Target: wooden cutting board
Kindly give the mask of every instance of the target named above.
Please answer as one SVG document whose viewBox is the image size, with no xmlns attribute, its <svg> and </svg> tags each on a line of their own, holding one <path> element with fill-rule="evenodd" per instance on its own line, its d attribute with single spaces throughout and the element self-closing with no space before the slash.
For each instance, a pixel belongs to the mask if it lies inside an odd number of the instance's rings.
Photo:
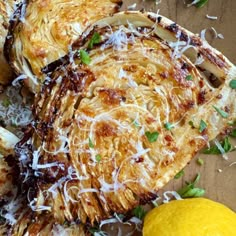
<svg viewBox="0 0 236 236">
<path fill-rule="evenodd" d="M 127 7 L 137 3 L 135 10 L 145 9 L 147 11 L 152 11 L 157 12 L 158 8 L 160 10 L 159 14 L 166 16 L 184 27 L 195 33 L 200 33 L 202 29 L 214 27 L 218 33 L 221 33 L 224 37 L 224 39 L 214 39 L 214 34 L 210 31 L 205 35 L 211 45 L 217 48 L 235 64 L 236 60 L 236 0 L 209 0 L 208 4 L 200 9 L 193 6 L 188 8 L 186 4 L 192 1 L 182 0 L 162 0 L 160 4 L 156 4 L 156 0 L 124 0 L 124 4 L 121 10 L 127 10 Z M 231 163 L 236 162 L 236 152 L 233 152 L 228 155 L 229 159 L 225 161 L 221 156 L 209 155 L 205 155 L 201 154 L 200 157 L 204 160 L 204 164 L 201 166 L 196 163 L 196 161 L 199 156 L 195 157 L 189 165 L 185 169 L 185 175 L 181 178 L 177 180 L 173 180 L 162 190 L 177 190 L 188 181 L 192 181 L 198 172 L 202 175 L 198 187 L 206 189 L 206 197 L 223 203 L 236 211 L 236 186 L 235 182 L 236 178 L 236 164 L 231 166 L 230 165 Z M 218 20 L 211 20 L 206 17 L 207 13 L 210 16 L 217 16 Z M 236 138 L 232 143 L 236 146 Z"/>
</svg>

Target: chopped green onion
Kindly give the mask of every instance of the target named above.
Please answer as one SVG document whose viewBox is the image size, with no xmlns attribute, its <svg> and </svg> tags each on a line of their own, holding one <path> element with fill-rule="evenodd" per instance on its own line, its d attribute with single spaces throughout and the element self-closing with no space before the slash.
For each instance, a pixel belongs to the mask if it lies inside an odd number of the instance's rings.
<svg viewBox="0 0 236 236">
<path fill-rule="evenodd" d="M 200 122 L 199 131 L 201 134 L 207 127 L 207 123 L 206 125 L 205 121 L 201 120 Z"/>
<path fill-rule="evenodd" d="M 140 219 L 142 220 L 146 214 L 145 210 L 141 207 L 143 206 L 136 206 L 138 207 L 134 208 L 132 212 L 134 215 L 135 216 Z"/>
<path fill-rule="evenodd" d="M 8 108 L 11 104 L 10 100 L 6 98 L 6 100 L 5 98 L 2 102 L 2 105 L 7 108 L 7 106 Z"/>
<path fill-rule="evenodd" d="M 164 126 L 167 130 L 171 130 L 174 126 L 174 125 L 168 122 L 164 124 Z"/>
<path fill-rule="evenodd" d="M 197 8 L 200 8 L 207 4 L 208 0 L 200 0 L 195 4 Z"/>
<path fill-rule="evenodd" d="M 204 163 L 204 160 L 200 158 L 197 159 L 197 164 L 201 165 L 201 167 Z"/>
<path fill-rule="evenodd" d="M 189 121 L 188 124 L 193 128 L 195 128 L 193 121 Z"/>
<path fill-rule="evenodd" d="M 101 37 L 99 33 L 95 32 L 92 36 L 91 40 L 89 41 L 88 48 L 91 49 L 93 48 L 94 44 L 97 44 L 101 42 Z"/>
<path fill-rule="evenodd" d="M 236 137 L 236 129 L 235 129 L 231 131 L 230 136 L 235 137 Z"/>
<path fill-rule="evenodd" d="M 236 120 L 232 121 L 230 121 L 229 120 L 228 125 L 232 126 L 236 126 Z"/>
<path fill-rule="evenodd" d="M 221 117 L 226 118 L 228 118 L 229 114 L 226 112 L 220 109 L 215 106 L 212 107 L 219 113 Z"/>
<path fill-rule="evenodd" d="M 232 151 L 232 146 L 229 140 L 229 137 L 227 136 L 223 139 L 224 140 L 220 142 L 220 144 L 224 150 L 225 152 L 226 153 Z M 221 149 L 220 151 L 217 145 L 213 145 L 215 146 L 211 146 L 211 147 L 204 150 L 203 151 L 204 154 L 213 154 L 217 155 L 218 154 L 222 154 Z"/>
<path fill-rule="evenodd" d="M 87 65 L 90 64 L 91 60 L 88 53 L 84 50 L 80 50 L 79 52 L 80 54 L 80 58 L 83 63 Z"/>
<path fill-rule="evenodd" d="M 200 179 L 200 174 L 198 174 L 195 179 L 192 183 L 187 183 L 187 185 L 178 191 L 177 191 L 181 197 L 186 198 L 196 197 L 200 197 L 204 195 L 205 194 L 205 190 L 200 188 L 195 188 L 195 186 L 198 182 Z"/>
<path fill-rule="evenodd" d="M 234 79 L 230 81 L 229 85 L 232 89 L 236 89 L 236 80 Z"/>
<path fill-rule="evenodd" d="M 150 143 L 156 142 L 157 138 L 158 138 L 159 134 L 158 132 L 151 132 L 147 131 L 149 132 L 145 132 L 145 135 Z"/>
<path fill-rule="evenodd" d="M 176 174 L 174 178 L 177 179 L 178 179 L 184 175 L 184 170 L 181 170 L 180 172 Z"/>
<path fill-rule="evenodd" d="M 185 79 L 188 81 L 193 80 L 193 79 L 192 75 L 187 75 Z"/>
<path fill-rule="evenodd" d="M 180 196 L 183 198 L 189 198 L 196 197 L 200 197 L 204 196 L 205 192 L 205 190 L 200 188 L 191 188 Z"/>
<path fill-rule="evenodd" d="M 90 148 L 94 148 L 94 145 L 90 137 L 89 138 L 89 146 Z"/>
<path fill-rule="evenodd" d="M 99 154 L 98 153 L 95 157 L 97 162 L 100 162 L 101 160 L 101 155 Z"/>
</svg>

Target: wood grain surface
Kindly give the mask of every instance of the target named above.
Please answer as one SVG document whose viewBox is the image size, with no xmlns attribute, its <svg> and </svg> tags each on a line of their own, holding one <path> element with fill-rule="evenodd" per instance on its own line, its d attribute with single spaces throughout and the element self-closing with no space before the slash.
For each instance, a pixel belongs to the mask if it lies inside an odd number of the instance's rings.
<svg viewBox="0 0 236 236">
<path fill-rule="evenodd" d="M 200 9 L 193 6 L 188 8 L 186 4 L 192 1 L 182 0 L 162 0 L 160 4 L 155 5 L 155 1 L 151 0 L 144 1 L 142 0 L 137 1 L 133 0 L 124 0 L 123 10 L 127 10 L 127 7 L 136 3 L 137 3 L 135 10 L 145 9 L 147 11 L 155 11 L 160 10 L 159 14 L 164 15 L 182 26 L 195 33 L 200 33 L 202 29 L 214 27 L 218 33 L 222 33 L 225 39 L 215 39 L 213 33 L 209 30 L 206 37 L 210 44 L 215 47 L 231 60 L 235 65 L 236 61 L 236 0 L 209 0 L 208 4 Z M 185 176 L 178 180 L 173 180 L 162 190 L 177 190 L 187 181 L 193 180 L 197 173 L 201 173 L 201 179 L 198 186 L 206 190 L 206 197 L 221 202 L 225 204 L 234 210 L 236 210 L 236 186 L 235 182 L 236 178 L 236 165 L 229 166 L 231 163 L 236 162 L 236 151 L 228 155 L 230 159 L 224 160 L 221 156 L 207 155 L 200 155 L 204 161 L 204 165 L 200 166 L 196 162 L 199 155 L 193 159 L 191 163 L 185 168 Z M 211 20 L 206 18 L 207 14 L 211 16 L 217 16 L 218 20 Z M 235 139 L 233 144 L 236 145 Z"/>
</svg>

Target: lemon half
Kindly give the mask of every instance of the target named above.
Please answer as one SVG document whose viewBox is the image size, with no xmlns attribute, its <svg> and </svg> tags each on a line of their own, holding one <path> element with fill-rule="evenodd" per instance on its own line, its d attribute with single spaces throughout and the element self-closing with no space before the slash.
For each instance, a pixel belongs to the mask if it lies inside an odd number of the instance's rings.
<svg viewBox="0 0 236 236">
<path fill-rule="evenodd" d="M 162 205 L 150 211 L 146 216 L 144 222 L 143 232 L 143 236 L 236 236 L 236 214 L 231 210 L 225 206 L 219 203 L 203 198 L 192 198 L 194 199 L 179 200 L 175 200 L 168 203 Z"/>
</svg>

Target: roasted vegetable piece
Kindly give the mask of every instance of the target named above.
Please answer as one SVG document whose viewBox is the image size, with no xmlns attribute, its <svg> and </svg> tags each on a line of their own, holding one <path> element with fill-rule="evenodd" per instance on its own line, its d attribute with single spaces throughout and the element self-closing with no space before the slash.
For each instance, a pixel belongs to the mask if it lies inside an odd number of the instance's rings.
<svg viewBox="0 0 236 236">
<path fill-rule="evenodd" d="M 13 78 L 13 73 L 4 56 L 3 49 L 8 30 L 9 21 L 11 16 L 12 15 L 16 4 L 20 2 L 20 0 L 0 0 L 0 72 L 1 70 L 0 77 L 0 84 L 1 84 L 5 85 L 10 83 Z"/>
<path fill-rule="evenodd" d="M 74 42 L 88 25 L 105 16 L 108 16 L 116 12 L 121 4 L 121 0 L 105 0 L 101 1 L 97 0 L 33 0 L 22 4 L 18 9 L 15 15 L 15 19 L 11 22 L 11 26 L 5 48 L 6 55 L 17 75 L 24 74 L 29 78 L 25 81 L 30 90 L 34 92 L 41 87 L 41 83 L 45 79 L 41 71 L 42 68 L 54 61 L 67 54 L 70 49 L 70 44 Z"/>
<path fill-rule="evenodd" d="M 89 28 L 73 46 L 73 51 L 62 59 L 48 67 L 50 79 L 46 81 L 35 102 L 34 109 L 34 125 L 31 133 L 21 143 L 22 150 L 27 150 L 28 164 L 22 163 L 22 169 L 35 175 L 35 195 L 29 201 L 35 210 L 50 211 L 59 222 L 79 220 L 93 224 L 116 213 L 126 213 L 138 205 L 149 201 L 156 197 L 156 192 L 178 173 L 206 143 L 214 138 L 227 127 L 228 122 L 235 119 L 235 99 L 236 91 L 229 86 L 229 82 L 236 76 L 236 69 L 224 56 L 198 37 L 167 19 L 153 13 L 123 12 L 99 21 Z M 213 73 L 221 82 L 220 87 L 214 87 L 200 71 L 203 70 Z M 181 45 L 193 47 L 195 51 L 186 51 L 187 58 L 183 53 L 183 48 L 175 48 L 181 39 Z M 223 118 L 212 106 L 227 110 L 228 116 Z M 201 58 L 201 64 L 197 68 L 189 59 L 196 60 L 196 54 Z M 91 41 L 95 34 L 100 35 L 100 40 L 91 47 Z M 170 130 L 164 126 L 168 123 L 173 124 Z M 58 68 L 54 71 L 55 64 Z M 191 80 L 186 78 L 191 75 Z M 58 66 L 61 60 L 62 66 Z"/>
<path fill-rule="evenodd" d="M 14 161 L 13 157 L 8 157 L 6 156 L 14 155 L 14 147 L 15 145 L 19 140 L 16 136 L 7 130 L 1 127 L 0 128 L 0 201 L 4 200 L 6 201 L 15 195 L 15 191 L 16 189 L 13 182 L 16 180 L 15 177 L 18 178 L 19 171 L 15 170 L 16 162 L 12 163 L 12 161 L 15 162 Z"/>
</svg>

